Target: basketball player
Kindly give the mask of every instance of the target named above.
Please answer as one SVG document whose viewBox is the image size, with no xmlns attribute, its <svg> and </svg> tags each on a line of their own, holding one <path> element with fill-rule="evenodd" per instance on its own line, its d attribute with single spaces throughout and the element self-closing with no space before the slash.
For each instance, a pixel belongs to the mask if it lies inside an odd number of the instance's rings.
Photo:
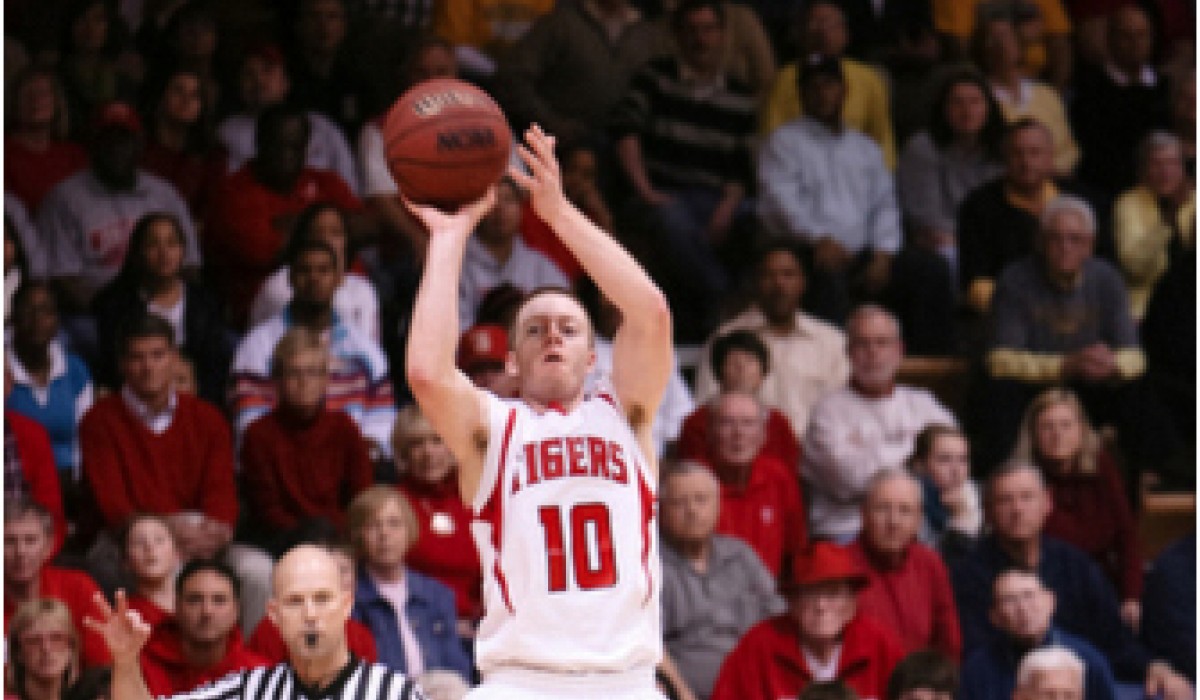
<svg viewBox="0 0 1200 700">
<path fill-rule="evenodd" d="M 278 628 L 288 649 L 289 660 L 272 666 L 236 672 L 210 684 L 176 696 L 172 700 L 394 700 L 426 700 L 412 680 L 380 664 L 370 664 L 350 655 L 344 630 L 352 605 L 352 593 L 344 587 L 336 558 L 325 549 L 312 545 L 300 545 L 287 552 L 275 566 L 268 615 Z M 115 611 L 98 592 L 95 605 L 101 614 L 99 619 L 85 618 L 85 625 L 104 637 L 112 656 L 111 700 L 151 700 L 139 664 L 139 655 L 152 630 L 137 612 L 129 609 L 123 592 L 118 590 Z"/>
<path fill-rule="evenodd" d="M 585 396 L 584 379 L 594 363 L 593 332 L 584 308 L 567 291 L 534 291 L 519 308 L 510 334 L 507 370 L 516 376 L 520 398 L 505 401 L 477 388 L 455 366 L 458 279 L 467 239 L 493 200 L 491 195 L 450 215 L 429 208 L 411 207 L 430 232 L 425 271 L 415 302 L 407 354 L 409 384 L 422 410 L 459 461 L 459 489 L 476 516 L 473 531 L 483 565 L 485 612 L 476 641 L 476 658 L 484 682 L 467 696 L 471 700 L 594 698 L 640 700 L 660 697 L 654 686 L 654 669 L 661 655 L 657 530 L 653 505 L 656 480 L 651 424 L 672 367 L 671 318 L 664 297 L 633 259 L 564 197 L 552 138 L 534 125 L 519 152 L 531 173 L 509 173 L 529 194 L 534 210 L 554 231 L 623 316 L 615 340 L 611 390 Z"/>
</svg>

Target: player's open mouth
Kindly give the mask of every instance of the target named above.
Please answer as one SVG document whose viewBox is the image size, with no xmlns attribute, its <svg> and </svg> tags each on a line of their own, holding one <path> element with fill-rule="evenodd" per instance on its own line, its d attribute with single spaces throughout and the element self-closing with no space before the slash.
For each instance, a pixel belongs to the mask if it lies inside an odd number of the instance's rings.
<svg viewBox="0 0 1200 700">
<path fill-rule="evenodd" d="M 543 359 L 545 362 L 552 363 L 562 362 L 566 360 L 564 357 L 556 353 L 549 353 L 544 355 Z"/>
</svg>

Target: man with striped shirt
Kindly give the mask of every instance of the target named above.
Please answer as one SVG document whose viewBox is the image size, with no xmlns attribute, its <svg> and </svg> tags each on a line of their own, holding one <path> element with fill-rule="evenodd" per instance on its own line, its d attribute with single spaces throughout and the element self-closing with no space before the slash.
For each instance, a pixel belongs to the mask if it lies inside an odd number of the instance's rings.
<svg viewBox="0 0 1200 700">
<path fill-rule="evenodd" d="M 404 675 L 377 664 L 370 664 L 350 655 L 344 631 L 353 599 L 341 582 L 336 562 L 331 554 L 318 546 L 300 545 L 283 556 L 276 565 L 268 616 L 277 626 L 287 646 L 290 659 L 279 664 L 230 674 L 222 679 L 172 698 L 191 700 L 425 700 L 425 695 Z M 123 591 L 118 591 L 115 611 L 98 593 L 94 599 L 101 619 L 86 618 L 85 625 L 103 636 L 113 657 L 111 700 L 151 700 L 138 661 L 151 630 L 136 611 L 129 610 Z"/>
</svg>

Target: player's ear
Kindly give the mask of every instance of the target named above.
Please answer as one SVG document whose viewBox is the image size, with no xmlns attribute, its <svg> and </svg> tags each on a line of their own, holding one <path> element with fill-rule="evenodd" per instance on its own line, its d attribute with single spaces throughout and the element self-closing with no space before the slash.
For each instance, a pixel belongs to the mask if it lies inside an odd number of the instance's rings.
<svg viewBox="0 0 1200 700">
<path fill-rule="evenodd" d="M 506 356 L 504 370 L 506 374 L 514 377 L 519 375 L 516 355 L 514 351 L 510 349 L 506 352 Z"/>
</svg>

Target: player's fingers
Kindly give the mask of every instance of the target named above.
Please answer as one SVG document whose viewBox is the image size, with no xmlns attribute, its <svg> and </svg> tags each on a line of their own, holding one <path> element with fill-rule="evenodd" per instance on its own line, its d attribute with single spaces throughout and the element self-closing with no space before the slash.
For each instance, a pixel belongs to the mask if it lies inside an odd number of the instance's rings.
<svg viewBox="0 0 1200 700">
<path fill-rule="evenodd" d="M 518 150 L 518 154 L 522 161 L 530 171 L 533 180 L 539 182 L 544 182 L 549 174 L 545 165 L 541 160 L 539 156 L 529 149 L 524 146 L 520 146 Z"/>
</svg>

